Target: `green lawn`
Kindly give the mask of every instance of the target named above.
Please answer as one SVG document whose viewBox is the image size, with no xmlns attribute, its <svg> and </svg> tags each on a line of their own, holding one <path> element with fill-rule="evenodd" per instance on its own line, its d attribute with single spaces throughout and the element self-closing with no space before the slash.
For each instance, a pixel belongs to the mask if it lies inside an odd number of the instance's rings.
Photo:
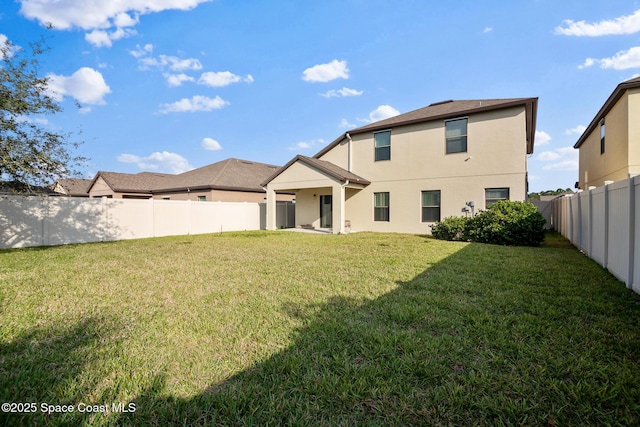
<svg viewBox="0 0 640 427">
<path fill-rule="evenodd" d="M 0 425 L 461 425 L 640 425 L 640 297 L 556 235 L 550 235 L 540 248 L 506 247 L 438 241 L 424 236 L 363 233 L 339 236 L 290 233 L 279 231 L 187 236 L 44 248 L 0 251 L 0 402 L 35 403 L 35 414 L 0 413 Z M 44 414 L 42 409 L 63 410 L 45 405 L 71 405 L 75 412 Z M 118 404 L 133 412 L 113 411 Z"/>
</svg>

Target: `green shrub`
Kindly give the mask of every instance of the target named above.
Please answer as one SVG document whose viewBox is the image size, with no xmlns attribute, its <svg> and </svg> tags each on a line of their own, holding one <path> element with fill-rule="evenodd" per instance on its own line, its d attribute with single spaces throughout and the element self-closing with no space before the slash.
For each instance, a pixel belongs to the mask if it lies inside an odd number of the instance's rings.
<svg viewBox="0 0 640 427">
<path fill-rule="evenodd" d="M 485 211 L 481 211 L 474 218 L 450 217 L 432 226 L 432 235 L 438 239 L 451 240 L 459 240 L 503 245 L 522 246 L 538 246 L 544 239 L 544 231 L 545 219 L 533 204 L 506 200 L 497 202 Z"/>
<path fill-rule="evenodd" d="M 432 235 L 436 238 L 441 240 L 456 241 L 462 241 L 467 240 L 465 234 L 466 227 L 469 220 L 467 217 L 448 217 L 441 221 L 431 225 Z"/>
</svg>

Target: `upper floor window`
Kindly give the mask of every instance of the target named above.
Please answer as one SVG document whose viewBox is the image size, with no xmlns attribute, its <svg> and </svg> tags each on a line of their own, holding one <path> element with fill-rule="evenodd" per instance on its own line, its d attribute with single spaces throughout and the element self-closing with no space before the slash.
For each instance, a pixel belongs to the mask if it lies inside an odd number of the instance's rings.
<svg viewBox="0 0 640 427">
<path fill-rule="evenodd" d="M 445 121 L 446 135 L 446 154 L 463 152 L 467 152 L 467 126 L 468 118 L 462 118 L 453 120 Z"/>
<path fill-rule="evenodd" d="M 376 161 L 386 160 L 390 160 L 391 154 L 391 149 L 390 147 L 391 143 L 390 138 L 391 132 L 389 129 L 388 131 L 378 132 L 374 133 L 375 160 Z"/>
<path fill-rule="evenodd" d="M 600 154 L 604 154 L 605 150 L 605 122 L 603 118 L 600 123 Z"/>
<path fill-rule="evenodd" d="M 494 204 L 501 200 L 509 200 L 509 188 L 486 188 L 485 191 L 485 207 L 488 209 Z"/>
<path fill-rule="evenodd" d="M 198 196 L 198 201 L 206 201 L 206 196 Z"/>
<path fill-rule="evenodd" d="M 440 190 L 435 190 L 433 191 L 422 191 L 421 196 L 422 194 L 421 208 L 422 206 L 422 222 L 436 222 L 440 221 L 441 194 Z"/>
<path fill-rule="evenodd" d="M 389 221 L 389 192 L 381 192 L 379 193 L 374 193 L 374 221 Z"/>
</svg>

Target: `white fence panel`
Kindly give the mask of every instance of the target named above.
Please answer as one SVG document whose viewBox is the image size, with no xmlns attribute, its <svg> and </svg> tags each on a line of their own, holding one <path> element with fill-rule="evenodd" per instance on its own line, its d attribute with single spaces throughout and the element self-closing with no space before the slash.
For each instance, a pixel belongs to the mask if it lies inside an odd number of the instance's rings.
<svg viewBox="0 0 640 427">
<path fill-rule="evenodd" d="M 619 279 L 626 282 L 628 278 L 629 260 L 628 252 L 629 246 L 629 192 L 628 181 L 620 181 L 609 185 L 609 219 L 608 230 L 609 242 L 608 246 L 609 250 L 607 267 L 611 273 Z"/>
<path fill-rule="evenodd" d="M 9 196 L 1 196 L 0 201 L 3 210 L 0 213 L 1 247 L 11 247 L 15 248 L 33 246 L 44 245 L 44 219 L 46 211 L 46 206 L 43 206 L 47 199 Z"/>
<path fill-rule="evenodd" d="M 589 197 L 589 193 L 578 193 L 578 213 L 580 216 L 579 226 L 579 230 L 578 247 L 583 251 L 588 253 L 589 247 L 590 238 L 589 229 L 590 220 Z"/>
<path fill-rule="evenodd" d="M 636 177 L 635 179 L 629 181 L 633 188 L 633 195 L 635 208 L 633 222 L 633 229 L 634 242 L 632 248 L 633 252 L 630 257 L 633 258 L 633 277 L 631 286 L 635 292 L 640 293 L 640 177 Z"/>
<path fill-rule="evenodd" d="M 175 235 L 197 234 L 227 231 L 259 230 L 264 222 L 261 218 L 261 209 L 259 203 L 167 201 L 163 200 L 101 199 L 50 197 L 0 196 L 0 248 L 17 248 L 21 247 L 129 239 Z"/>
<path fill-rule="evenodd" d="M 590 202 L 590 217 L 591 223 L 590 227 L 589 252 L 589 256 L 603 266 L 606 267 L 606 211 L 605 201 L 606 195 L 605 187 L 601 187 L 590 192 L 591 201 Z"/>
<path fill-rule="evenodd" d="M 41 205 L 44 211 L 44 245 L 57 245 L 81 242 L 92 242 L 104 240 L 106 225 L 104 204 L 98 199 L 88 199 L 56 198 L 48 197 L 42 199 Z"/>
<path fill-rule="evenodd" d="M 154 232 L 153 211 L 155 202 L 150 200 L 120 199 L 106 199 L 102 199 L 105 206 L 105 212 L 107 224 L 104 240 L 119 240 L 154 237 Z"/>
<path fill-rule="evenodd" d="M 555 229 L 593 259 L 605 267 L 616 277 L 636 292 L 640 293 L 640 175 L 585 192 L 559 198 L 553 201 L 552 219 Z"/>
</svg>

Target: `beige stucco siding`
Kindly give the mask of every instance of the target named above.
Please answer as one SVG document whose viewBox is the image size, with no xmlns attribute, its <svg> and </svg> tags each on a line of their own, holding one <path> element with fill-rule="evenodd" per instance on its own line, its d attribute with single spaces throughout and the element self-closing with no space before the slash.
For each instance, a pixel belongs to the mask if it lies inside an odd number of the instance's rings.
<svg viewBox="0 0 640 427">
<path fill-rule="evenodd" d="M 629 129 L 628 141 L 629 157 L 629 174 L 640 174 L 640 88 L 636 88 L 628 91 L 628 105 L 629 111 L 628 115 Z"/>
<path fill-rule="evenodd" d="M 90 190 L 90 197 L 112 196 L 114 193 L 113 191 L 104 180 L 102 177 L 98 177 L 98 178 L 93 185 Z"/>
<path fill-rule="evenodd" d="M 374 162 L 374 144 L 373 133 L 352 136 L 352 172 L 373 182 L 422 179 L 427 178 L 444 178 L 481 176 L 499 173 L 526 173 L 526 146 L 524 106 L 497 111 L 478 114 L 469 117 L 467 152 L 446 155 L 445 132 L 444 121 L 430 122 L 391 129 L 391 160 Z M 346 158 L 348 144 L 341 144 L 322 156 L 321 160 L 326 160 L 345 168 L 347 163 L 339 162 L 340 158 Z"/>
<path fill-rule="evenodd" d="M 591 186 L 603 186 L 605 181 L 619 181 L 628 177 L 629 151 L 628 147 L 629 135 L 629 97 L 627 93 L 616 103 L 605 117 L 605 152 L 601 155 L 600 140 L 600 125 L 598 124 L 580 147 L 579 174 L 579 184 L 581 189 L 586 189 Z"/>
<path fill-rule="evenodd" d="M 335 180 L 329 177 L 325 174 L 309 166 L 302 164 L 299 162 L 295 162 L 273 180 L 269 184 L 269 188 L 276 191 L 283 190 L 295 189 L 295 190 L 308 188 L 331 187 L 335 184 Z"/>
<path fill-rule="evenodd" d="M 475 201 L 476 212 L 480 209 L 485 209 L 485 188 L 509 188 L 511 200 L 524 200 L 526 196 L 524 189 L 525 174 L 502 175 L 478 177 L 472 180 L 460 177 L 424 179 L 401 182 L 400 181 L 379 183 L 374 183 L 362 190 L 354 193 L 346 200 L 346 219 L 351 221 L 352 229 L 360 231 L 387 231 L 413 233 L 430 233 L 429 223 L 422 223 L 422 216 L 421 195 L 422 191 L 440 190 L 441 194 L 441 219 L 451 216 L 464 216 L 462 209 L 468 201 Z M 389 221 L 374 221 L 374 196 L 375 192 L 389 192 Z"/>
</svg>

